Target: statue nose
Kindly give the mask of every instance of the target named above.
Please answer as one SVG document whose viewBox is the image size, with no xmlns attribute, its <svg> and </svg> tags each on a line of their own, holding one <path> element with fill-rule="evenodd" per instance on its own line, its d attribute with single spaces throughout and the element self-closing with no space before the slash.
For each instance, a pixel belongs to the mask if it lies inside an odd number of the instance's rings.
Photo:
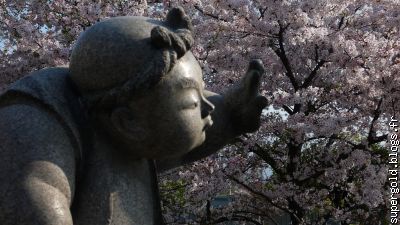
<svg viewBox="0 0 400 225">
<path fill-rule="evenodd" d="M 214 111 L 215 107 L 212 103 L 205 98 L 203 96 L 202 101 L 201 107 L 202 105 L 201 113 L 201 117 L 204 118 L 208 116 Z"/>
</svg>

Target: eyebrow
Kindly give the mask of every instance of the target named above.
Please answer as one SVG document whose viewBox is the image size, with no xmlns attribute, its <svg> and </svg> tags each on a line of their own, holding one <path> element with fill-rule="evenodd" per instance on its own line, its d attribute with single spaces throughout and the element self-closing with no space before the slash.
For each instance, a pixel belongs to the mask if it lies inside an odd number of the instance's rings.
<svg viewBox="0 0 400 225">
<path fill-rule="evenodd" d="M 182 89 L 194 88 L 200 90 L 201 90 L 201 88 L 199 84 L 194 80 L 189 78 L 183 77 L 177 80 L 178 87 Z"/>
</svg>

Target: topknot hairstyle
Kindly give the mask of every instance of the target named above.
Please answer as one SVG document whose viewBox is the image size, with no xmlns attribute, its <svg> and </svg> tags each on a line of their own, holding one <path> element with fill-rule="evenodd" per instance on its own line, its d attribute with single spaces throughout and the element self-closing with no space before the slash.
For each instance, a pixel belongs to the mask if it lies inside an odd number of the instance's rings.
<svg viewBox="0 0 400 225">
<path fill-rule="evenodd" d="M 173 68 L 179 58 L 189 51 L 193 44 L 192 27 L 190 20 L 181 7 L 170 10 L 165 21 L 160 21 L 142 17 L 115 17 L 96 24 L 85 31 L 79 38 L 72 51 L 70 63 L 70 77 L 84 97 L 87 106 L 90 112 L 93 108 L 107 110 L 116 106 L 125 104 L 135 95 L 152 88 Z"/>
</svg>

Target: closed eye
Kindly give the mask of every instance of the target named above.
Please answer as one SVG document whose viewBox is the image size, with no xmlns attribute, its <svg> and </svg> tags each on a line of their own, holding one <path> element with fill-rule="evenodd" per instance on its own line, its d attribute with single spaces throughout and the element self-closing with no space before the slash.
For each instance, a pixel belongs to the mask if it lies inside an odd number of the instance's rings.
<svg viewBox="0 0 400 225">
<path fill-rule="evenodd" d="M 199 101 L 192 101 L 194 102 L 189 102 L 183 105 L 185 106 L 182 108 L 187 109 L 194 109 L 198 107 L 199 105 Z"/>
<path fill-rule="evenodd" d="M 195 108 L 197 108 L 199 106 L 199 102 L 197 101 L 196 101 L 192 103 L 192 107 Z"/>
</svg>

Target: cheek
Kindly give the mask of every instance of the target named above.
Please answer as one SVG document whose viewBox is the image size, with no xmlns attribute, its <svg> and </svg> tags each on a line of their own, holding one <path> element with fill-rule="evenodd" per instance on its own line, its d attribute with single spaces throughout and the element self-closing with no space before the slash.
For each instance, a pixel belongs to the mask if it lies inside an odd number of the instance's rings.
<svg viewBox="0 0 400 225">
<path fill-rule="evenodd" d="M 191 150 L 196 147 L 204 141 L 205 137 L 205 132 L 203 132 L 203 122 L 201 118 L 200 112 L 192 111 L 188 110 L 181 113 L 179 117 L 176 121 L 176 125 L 175 129 L 178 130 L 175 137 L 179 143 L 181 147 Z"/>
<path fill-rule="evenodd" d="M 180 156 L 192 150 L 203 143 L 205 139 L 205 132 L 203 132 L 204 123 L 201 117 L 200 109 L 186 110 L 177 110 L 178 107 L 172 107 L 174 104 L 170 104 L 162 110 L 157 110 L 158 114 L 151 113 L 151 117 L 149 120 L 149 127 L 153 135 L 151 136 L 149 140 L 156 150 L 159 157 L 173 157 Z"/>
</svg>

